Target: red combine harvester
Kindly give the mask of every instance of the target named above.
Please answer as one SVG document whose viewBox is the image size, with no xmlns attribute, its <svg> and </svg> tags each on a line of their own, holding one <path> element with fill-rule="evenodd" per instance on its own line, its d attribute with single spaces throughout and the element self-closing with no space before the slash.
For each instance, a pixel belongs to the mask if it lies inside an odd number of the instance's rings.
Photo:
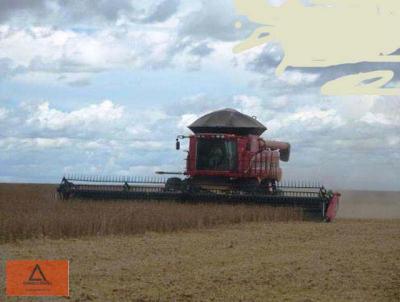
<svg viewBox="0 0 400 302">
<path fill-rule="evenodd" d="M 176 140 L 176 149 L 180 150 L 180 139 L 190 139 L 185 172 L 156 172 L 160 174 L 172 174 L 183 175 L 187 177 L 173 177 L 166 179 L 143 177 L 130 177 L 122 176 L 116 177 L 71 175 L 64 177 L 57 191 L 63 200 L 73 197 L 99 199 L 170 200 L 200 202 L 256 203 L 274 206 L 282 206 L 299 207 L 307 217 L 331 221 L 335 218 L 338 207 L 340 194 L 329 191 L 319 184 L 307 184 L 303 182 L 293 182 L 281 183 L 282 171 L 279 165 L 280 161 L 288 161 L 290 156 L 290 144 L 285 142 L 269 141 L 259 137 L 267 128 L 254 118 L 243 114 L 233 109 L 224 109 L 207 114 L 191 124 L 189 128 L 194 134 L 187 136 L 179 135 Z"/>
</svg>

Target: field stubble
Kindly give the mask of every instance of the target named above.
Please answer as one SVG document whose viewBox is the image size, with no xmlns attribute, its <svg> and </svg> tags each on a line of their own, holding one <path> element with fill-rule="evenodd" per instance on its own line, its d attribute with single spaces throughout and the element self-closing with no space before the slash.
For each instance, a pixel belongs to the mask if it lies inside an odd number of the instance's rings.
<svg viewBox="0 0 400 302">
<path fill-rule="evenodd" d="M 400 301 L 400 220 L 381 221 L 375 220 L 339 220 L 332 224 L 301 222 L 260 222 L 218 226 L 213 228 L 162 233 L 149 232 L 141 235 L 96 237 L 77 239 L 31 239 L 0 245 L 2 259 L 70 259 L 70 301 L 78 302 L 89 301 L 281 301 Z M 5 283 L 0 274 L 0 284 Z M 32 301 L 21 298 L 17 301 Z"/>
<path fill-rule="evenodd" d="M 174 203 L 104 202 L 61 202 L 53 199 L 54 186 L 23 185 L 0 185 L 0 271 L 4 271 L 4 259 L 70 259 L 70 301 L 300 301 L 400 301 L 400 220 L 340 219 L 331 224 L 296 221 L 302 218 L 297 212 L 253 206 L 214 205 L 210 204 L 186 205 Z M 363 192 L 345 193 L 341 212 L 342 217 L 352 217 L 352 212 L 360 215 L 358 209 L 364 209 L 368 216 L 388 214 L 377 206 L 385 208 L 385 203 Z M 399 210 L 398 193 L 386 195 L 391 208 L 389 217 L 398 218 Z M 16 298 L 15 301 L 31 301 L 31 298 Z M 4 275 L 0 274 L 0 284 L 4 284 Z M 0 300 L 6 299 L 0 289 Z M 66 301 L 61 298 L 55 300 Z"/>
</svg>

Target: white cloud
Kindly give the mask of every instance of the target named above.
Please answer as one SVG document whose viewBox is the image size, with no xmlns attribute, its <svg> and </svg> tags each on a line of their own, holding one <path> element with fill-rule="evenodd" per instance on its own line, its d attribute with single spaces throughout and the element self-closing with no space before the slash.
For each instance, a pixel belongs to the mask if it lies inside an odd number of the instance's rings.
<svg viewBox="0 0 400 302">
<path fill-rule="evenodd" d="M 203 114 L 222 108 L 232 107 L 257 118 L 268 127 L 264 137 L 290 141 L 293 146 L 293 155 L 288 167 L 304 172 L 306 167 L 315 170 L 323 165 L 325 170 L 337 176 L 343 173 L 337 166 L 344 162 L 355 169 L 369 165 L 390 163 L 394 168 L 399 159 L 400 129 L 400 98 L 363 97 L 321 97 L 313 91 L 321 82 L 349 73 L 358 72 L 375 67 L 367 63 L 319 69 L 289 69 L 278 80 L 273 72 L 283 56 L 282 48 L 276 42 L 235 56 L 231 51 L 238 39 L 245 38 L 255 28 L 247 19 L 236 14 L 231 0 L 212 2 L 203 0 L 196 2 L 156 0 L 138 2 L 127 0 L 74 2 L 37 0 L 33 1 L 0 1 L 0 70 L 0 79 L 10 82 L 12 88 L 0 99 L 7 101 L 0 106 L 0 164 L 4 177 L 32 173 L 24 178 L 37 179 L 39 172 L 59 174 L 63 169 L 112 173 L 148 174 L 155 169 L 174 170 L 184 165 L 184 154 L 174 152 L 175 134 L 190 133 L 186 126 Z M 195 94 L 170 104 L 171 94 L 163 92 L 169 81 L 152 82 L 151 100 L 142 99 L 139 109 L 136 102 L 129 102 L 129 93 L 118 94 L 118 100 L 124 101 L 124 108 L 114 100 L 99 101 L 98 95 L 109 95 L 107 80 L 121 72 L 125 78 L 120 88 L 126 88 L 125 84 L 137 80 L 136 69 L 143 69 L 151 78 L 160 79 L 158 68 L 171 67 L 165 72 L 169 77 L 192 78 L 184 85 L 167 86 L 179 97 L 186 91 Z M 89 98 L 97 101 L 90 105 L 77 105 L 77 99 L 70 103 L 78 89 L 63 86 L 83 87 L 90 84 L 98 90 L 80 88 Z M 15 104 L 20 101 L 25 101 L 28 94 L 35 103 Z M 235 21 L 242 21 L 241 30 L 234 27 Z M 285 0 L 270 0 L 275 5 L 279 5 Z M 202 68 L 201 72 L 185 73 Z"/>
<path fill-rule="evenodd" d="M 283 96 L 279 96 L 275 98 L 273 98 L 270 102 L 271 107 L 274 109 L 279 109 L 287 107 L 289 107 L 290 103 L 289 97 L 285 95 Z"/>
<path fill-rule="evenodd" d="M 356 168 L 364 164 L 367 156 L 369 165 L 379 164 L 382 160 L 386 162 L 389 158 L 380 159 L 382 152 L 390 158 L 397 158 L 400 141 L 394 110 L 385 110 L 382 102 L 377 108 L 375 100 L 369 110 L 358 119 L 354 119 L 352 114 L 346 117 L 344 107 L 338 110 L 316 102 L 301 106 L 287 105 L 297 102 L 296 98 L 291 102 L 287 96 L 282 96 L 269 100 L 256 95 L 248 95 L 242 94 L 217 103 L 203 95 L 186 98 L 187 102 L 186 107 L 171 103 L 168 108 L 155 107 L 130 111 L 111 101 L 103 101 L 66 111 L 55 107 L 52 103 L 44 102 L 34 105 L 26 103 L 20 105 L 18 109 L 4 108 L 9 112 L 1 122 L 5 129 L 0 140 L 0 162 L 12 158 L 20 163 L 17 167 L 7 163 L 4 175 L 15 175 L 24 165 L 24 158 L 28 158 L 30 166 L 44 163 L 59 176 L 63 171 L 82 173 L 89 171 L 95 173 L 116 174 L 120 173 L 149 175 L 156 170 L 184 170 L 184 154 L 176 153 L 174 149 L 174 139 L 176 134 L 189 133 L 187 125 L 203 114 L 215 109 L 232 107 L 248 114 L 255 114 L 269 129 L 264 136 L 269 139 L 278 139 L 291 142 L 293 149 L 293 155 L 289 164 L 285 165 L 285 175 L 308 172 L 319 167 L 331 175 L 337 175 L 339 167 L 343 168 L 342 162 L 350 162 Z M 75 164 L 77 157 L 82 164 Z"/>
<path fill-rule="evenodd" d="M 67 138 L 40 138 L 42 137 L 30 138 L 8 137 L 6 138 L 0 139 L 0 147 L 6 150 L 19 149 L 19 150 L 24 149 L 32 150 L 39 149 L 57 148 L 66 147 L 71 145 L 71 141 Z"/>
<path fill-rule="evenodd" d="M 290 85 L 295 85 L 312 83 L 316 81 L 319 77 L 319 75 L 317 74 L 313 74 L 296 71 L 285 71 L 278 79 Z"/>
<path fill-rule="evenodd" d="M 8 58 L 19 73 L 39 72 L 52 73 L 90 73 L 119 68 L 136 68 L 148 66 L 160 66 L 171 63 L 169 59 L 172 54 L 169 50 L 174 44 L 174 36 L 169 33 L 159 29 L 115 28 L 116 29 L 104 28 L 89 33 L 63 29 L 56 29 L 49 27 L 16 28 L 4 25 L 0 29 L 0 58 Z"/>
<path fill-rule="evenodd" d="M 168 124 L 165 120 L 172 119 L 163 110 L 156 108 L 149 108 L 145 110 L 136 110 L 128 112 L 121 106 L 109 100 L 99 102 L 69 111 L 65 111 L 54 107 L 48 101 L 37 104 L 27 103 L 21 103 L 18 109 L 11 110 L 2 122 L 3 131 L 0 140 L 0 148 L 7 150 L 40 150 L 57 148 L 67 150 L 72 147 L 78 150 L 94 152 L 96 154 L 103 152 L 113 152 L 124 150 L 146 150 L 150 152 L 166 149 L 165 137 L 168 137 Z M 172 135 L 176 135 L 175 129 Z M 171 120 L 172 125 L 176 122 Z"/>
<path fill-rule="evenodd" d="M 189 36 L 196 40 L 208 39 L 208 38 L 225 41 L 233 41 L 245 36 L 250 32 L 253 27 L 247 19 L 242 16 L 237 15 L 234 9 L 233 1 L 228 0 L 210 1 L 203 0 L 196 3 L 198 6 L 185 16 L 182 19 L 181 25 L 179 29 L 181 36 Z M 244 24 L 240 30 L 234 27 L 235 21 L 240 20 Z"/>
<path fill-rule="evenodd" d="M 380 124 L 388 126 L 400 126 L 400 120 L 398 119 L 393 119 L 382 113 L 376 113 L 368 112 L 359 120 L 368 124 Z"/>
<path fill-rule="evenodd" d="M 151 0 L 139 1 L 125 0 L 103 1 L 75 1 L 55 0 L 51 1 L 43 0 L 38 0 L 22 1 L 4 1 L 0 2 L 0 21 L 14 23 L 32 22 L 36 24 L 53 24 L 59 26 L 73 25 L 77 26 L 85 24 L 93 26 L 106 25 L 128 21 L 132 23 L 144 23 L 144 24 L 165 22 L 177 13 L 180 2 L 179 0 Z"/>
<path fill-rule="evenodd" d="M 387 137 L 387 141 L 389 145 L 389 146 L 393 147 L 396 146 L 400 148 L 400 135 L 396 135 L 398 136 L 389 136 Z"/>
<path fill-rule="evenodd" d="M 253 96 L 243 95 L 233 96 L 234 104 L 240 108 L 240 110 L 247 114 L 251 116 L 256 116 L 260 117 L 260 114 L 262 114 L 264 110 L 263 107 L 263 102 L 259 97 Z"/>
<path fill-rule="evenodd" d="M 129 146 L 135 148 L 135 149 L 154 150 L 160 150 L 164 148 L 165 148 L 164 142 L 162 141 L 154 141 L 150 139 L 151 140 L 143 141 L 135 141 L 129 144 Z"/>
<path fill-rule="evenodd" d="M 89 127 L 93 128 L 100 127 L 115 121 L 121 118 L 123 114 L 123 107 L 115 105 L 110 100 L 106 100 L 98 104 L 94 104 L 84 108 L 66 113 L 59 110 L 50 108 L 49 103 L 47 102 L 42 103 L 36 107 L 27 121 L 28 124 L 33 125 L 38 124 L 40 128 L 54 130 L 59 130 L 66 129 L 70 127 L 78 128 L 85 127 L 85 128 Z"/>
<path fill-rule="evenodd" d="M 315 107 L 305 107 L 300 109 L 296 112 L 288 116 L 286 120 L 288 121 L 299 122 L 315 121 L 319 124 L 329 124 L 333 123 L 338 125 L 342 124 L 342 120 L 334 109 L 324 110 L 319 109 L 321 108 Z"/>
<path fill-rule="evenodd" d="M 187 131 L 187 126 L 194 122 L 198 117 L 199 119 L 199 115 L 190 113 L 188 114 L 183 114 L 180 118 L 177 124 L 178 129 L 179 129 L 182 131 Z"/>
<path fill-rule="evenodd" d="M 0 49 L 0 56 L 9 58 L 20 65 L 28 66 L 32 59 L 36 57 L 42 57 L 46 58 L 50 61 L 61 58 L 63 54 L 63 46 L 71 39 L 75 38 L 78 35 L 70 31 L 55 30 L 50 28 L 38 27 L 34 27 L 30 29 L 19 29 L 11 27 L 7 25 L 0 26 L 0 36 L 1 40 Z"/>
<path fill-rule="evenodd" d="M 209 47 L 207 42 L 197 42 L 178 37 L 178 33 L 171 29 L 167 30 L 163 27 L 151 26 L 126 25 L 98 28 L 91 31 L 82 31 L 49 27 L 12 27 L 8 25 L 0 25 L 0 58 L 7 61 L 7 69 L 4 76 L 13 76 L 21 81 L 30 82 L 54 82 L 61 74 L 66 84 L 84 80 L 88 82 L 91 74 L 119 69 L 154 69 L 177 65 L 189 69 L 196 69 L 200 68 L 203 58 L 213 53 L 213 46 Z M 224 56 L 220 53 L 212 59 L 213 63 Z M 223 43 L 219 43 L 225 51 L 229 48 Z M 225 60 L 225 65 L 230 65 L 229 60 Z"/>
<path fill-rule="evenodd" d="M 0 107 L 0 121 L 6 118 L 8 114 L 8 110 L 5 108 Z"/>
<path fill-rule="evenodd" d="M 359 119 L 369 112 L 374 109 L 374 104 L 379 100 L 379 96 L 348 96 L 344 97 L 330 97 L 328 100 L 330 101 L 329 105 L 337 110 L 341 116 L 345 117 L 343 118 L 354 120 Z"/>
</svg>

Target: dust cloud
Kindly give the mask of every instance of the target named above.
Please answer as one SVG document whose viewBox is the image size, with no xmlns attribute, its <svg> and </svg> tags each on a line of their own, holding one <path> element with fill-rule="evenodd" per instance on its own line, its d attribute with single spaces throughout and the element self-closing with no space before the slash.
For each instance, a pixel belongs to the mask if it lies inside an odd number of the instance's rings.
<svg viewBox="0 0 400 302">
<path fill-rule="evenodd" d="M 342 195 L 338 214 L 338 218 L 351 218 L 384 219 L 396 219 L 400 218 L 400 192 L 370 191 L 342 191 Z"/>
</svg>

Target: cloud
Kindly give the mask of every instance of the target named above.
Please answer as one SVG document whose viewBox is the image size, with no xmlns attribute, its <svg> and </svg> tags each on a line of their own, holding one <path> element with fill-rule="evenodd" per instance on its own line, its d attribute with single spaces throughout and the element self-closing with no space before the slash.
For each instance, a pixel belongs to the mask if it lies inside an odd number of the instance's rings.
<svg viewBox="0 0 400 302">
<path fill-rule="evenodd" d="M 270 99 L 255 95 L 242 95 L 234 96 L 217 102 L 208 110 L 208 96 L 201 95 L 185 99 L 186 106 L 179 111 L 181 119 L 178 125 L 183 129 L 185 125 L 208 111 L 231 107 L 249 115 L 255 115 L 259 121 L 266 125 L 268 129 L 263 136 L 268 139 L 288 141 L 292 144 L 292 154 L 290 163 L 284 165 L 284 174 L 286 178 L 297 177 L 314 177 L 338 187 L 349 187 L 354 186 L 361 188 L 368 186 L 372 188 L 396 188 L 395 181 L 388 179 L 376 181 L 367 177 L 361 177 L 367 170 L 377 166 L 384 166 L 390 175 L 396 174 L 395 170 L 399 168 L 398 162 L 400 146 L 400 99 L 395 97 L 335 97 L 330 100 L 326 98 L 322 100 L 314 95 L 283 95 Z M 341 176 L 346 172 L 352 180 L 351 185 Z"/>
<path fill-rule="evenodd" d="M 53 73 L 57 79 L 64 75 L 79 74 L 79 76 L 60 82 L 76 87 L 86 85 L 92 74 L 119 69 L 155 69 L 178 66 L 191 71 L 200 69 L 205 58 L 213 54 L 220 41 L 228 41 L 240 36 L 240 31 L 233 27 L 235 17 L 232 3 L 228 0 L 217 3 L 202 2 L 198 10 L 195 5 L 181 5 L 179 0 L 169 1 L 165 0 L 145 1 L 141 2 L 123 1 L 112 2 L 108 1 L 64 1 L 48 2 L 43 0 L 34 3 L 20 2 L 19 5 L 3 3 L 3 14 L 8 16 L 0 27 L 0 78 L 25 77 L 30 74 L 36 79 L 45 78 L 49 81 L 54 81 Z M 232 38 L 223 37 L 228 28 Z M 221 59 L 220 52 L 210 61 Z M 226 12 L 231 14 L 221 14 L 221 8 Z"/>
<path fill-rule="evenodd" d="M 112 30 L 104 29 L 90 34 L 68 30 L 63 30 L 46 27 L 34 27 L 27 29 L 21 29 L 8 26 L 0 26 L 0 62 L 1 70 L 0 77 L 9 77 L 22 74 L 33 73 L 65 74 L 78 73 L 87 75 L 116 69 L 157 68 L 172 64 L 175 53 L 170 51 L 174 46 L 174 39 L 166 32 L 155 30 L 140 31 L 134 30 Z"/>
<path fill-rule="evenodd" d="M 190 51 L 191 54 L 196 56 L 203 57 L 207 56 L 213 52 L 214 50 L 213 48 L 209 47 L 210 46 L 206 43 L 202 43 L 192 48 Z"/>
<path fill-rule="evenodd" d="M 116 0 L 112 1 L 102 0 L 95 1 L 87 0 L 76 1 L 70 0 L 59 0 L 55 1 L 39 0 L 5 0 L 0 3 L 0 22 L 21 23 L 25 20 L 29 20 L 34 23 L 44 25 L 50 24 L 62 26 L 72 25 L 76 26 L 81 24 L 85 25 L 114 24 L 124 19 L 132 22 L 143 23 L 164 22 L 177 12 L 179 0 L 166 1 L 143 1 L 139 3 L 131 0 Z"/>
<path fill-rule="evenodd" d="M 91 81 L 89 79 L 85 78 L 83 78 L 74 80 L 68 82 L 68 85 L 72 87 L 83 87 L 87 86 L 91 84 Z"/>
<path fill-rule="evenodd" d="M 344 121 L 338 114 L 336 110 L 332 109 L 325 110 L 317 107 L 308 106 L 306 107 L 300 108 L 295 112 L 289 115 L 281 121 L 283 125 L 291 126 L 296 125 L 296 128 L 301 129 L 307 129 L 307 131 L 312 132 L 315 130 L 328 129 L 332 129 L 337 128 L 344 125 Z"/>
<path fill-rule="evenodd" d="M 128 61 L 133 61 L 133 57 L 134 53 L 124 46 L 114 33 L 109 31 L 101 31 L 91 35 L 84 33 L 80 33 L 69 30 L 64 30 L 54 29 L 50 27 L 34 27 L 27 29 L 21 29 L 8 26 L 0 26 L 1 43 L 0 50 L 0 57 L 7 58 L 17 65 L 22 66 L 28 70 L 33 71 L 64 72 L 93 71 L 95 72 L 113 65 L 122 65 Z"/>
<path fill-rule="evenodd" d="M 292 142 L 293 155 L 289 163 L 284 165 L 285 176 L 315 175 L 331 182 L 337 179 L 343 184 L 347 181 L 342 175 L 351 175 L 351 185 L 357 183 L 356 173 L 363 174 L 382 166 L 389 175 L 398 175 L 400 157 L 399 97 L 321 97 L 317 91 L 323 82 L 351 73 L 374 71 L 379 68 L 396 70 L 394 81 L 399 81 L 400 65 L 393 63 L 365 63 L 345 64 L 323 68 L 311 67 L 289 67 L 279 79 L 273 74 L 283 57 L 282 47 L 276 42 L 240 55 L 231 54 L 233 45 L 248 35 L 256 27 L 235 13 L 232 0 L 195 2 L 158 0 L 150 1 L 36 1 L 27 1 L 1 1 L 0 6 L 0 87 L 5 93 L 1 96 L 0 115 L 0 155 L 1 177 L 9 179 L 57 180 L 63 172 L 86 172 L 110 174 L 151 174 L 155 170 L 183 170 L 185 154 L 174 151 L 175 135 L 191 133 L 186 126 L 199 116 L 214 110 L 231 107 L 254 116 L 268 127 L 264 137 Z M 383 179 L 378 185 L 373 174 L 357 184 L 386 187 Z M 149 90 L 140 86 L 145 79 L 155 79 Z M 383 176 L 392 188 L 396 186 L 394 178 Z M 283 1 L 274 0 L 274 6 L 279 7 Z M 242 23 L 242 28 L 234 28 L 237 21 Z M 175 76 L 189 81 L 176 82 Z"/>
<path fill-rule="evenodd" d="M 211 1 L 202 0 L 200 4 L 200 8 L 196 9 L 184 16 L 181 20 L 179 31 L 180 36 L 185 37 L 191 37 L 197 40 L 212 39 L 222 41 L 235 41 L 246 36 L 250 32 L 253 27 L 243 18 L 239 17 L 234 11 L 233 2 L 229 0 Z M 237 20 L 241 20 L 245 24 L 244 29 L 237 29 L 233 26 Z"/>
<path fill-rule="evenodd" d="M 8 114 L 8 110 L 4 108 L 1 108 L 0 106 L 0 121 L 6 119 L 6 118 Z"/>
<path fill-rule="evenodd" d="M 122 15 L 129 15 L 137 13 L 134 7 L 132 1 L 123 0 L 109 1 L 105 0 L 95 1 L 85 0 L 77 2 L 72 0 L 63 1 L 59 0 L 56 5 L 49 7 L 49 11 L 64 11 L 65 13 L 61 13 L 62 18 L 66 21 L 73 22 L 80 22 L 85 21 L 86 23 L 88 19 L 92 19 L 95 21 L 102 20 L 111 22 L 115 22 Z"/>
<path fill-rule="evenodd" d="M 0 127 L 2 131 L 0 135 L 0 164 L 2 168 L 1 174 L 11 176 L 18 180 L 33 178 L 37 181 L 51 181 L 58 180 L 64 172 L 113 174 L 120 173 L 126 174 L 136 172 L 140 166 L 147 167 L 145 174 L 150 174 L 158 167 L 162 167 L 166 170 L 183 169 L 182 154 L 176 154 L 174 148 L 174 140 L 179 131 L 177 127 L 179 117 L 172 117 L 159 108 L 148 107 L 142 110 L 128 110 L 112 101 L 106 100 L 87 105 L 78 107 L 73 110 L 63 110 L 54 106 L 51 102 L 20 103 L 17 108 L 1 108 Z M 29 170 L 24 174 L 22 167 Z M 36 173 L 30 173 L 32 168 Z"/>
<path fill-rule="evenodd" d="M 178 129 L 179 129 L 186 132 L 187 130 L 187 126 L 194 122 L 194 121 L 200 117 L 199 115 L 190 113 L 188 114 L 183 114 L 180 118 L 180 119 L 177 124 Z"/>
<path fill-rule="evenodd" d="M 233 97 L 233 103 L 234 107 L 247 114 L 255 117 L 258 119 L 268 119 L 268 118 L 271 113 L 271 112 L 267 107 L 268 105 L 264 103 L 264 101 L 260 98 L 256 96 L 242 95 L 238 95 Z"/>
<path fill-rule="evenodd" d="M 73 143 L 69 138 L 24 138 L 9 137 L 0 140 L 0 148 L 7 150 L 19 149 L 19 150 L 23 149 L 32 150 L 43 150 L 51 148 L 61 148 L 69 146 Z"/>
<path fill-rule="evenodd" d="M 389 125 L 400 126 L 400 124 L 398 124 L 398 121 L 392 120 L 386 117 L 384 114 L 380 113 L 373 113 L 369 112 L 363 116 L 361 120 L 361 121 L 366 123 L 369 124 L 376 124 Z"/>
<path fill-rule="evenodd" d="M 42 173 L 57 178 L 63 173 L 84 172 L 131 175 L 137 173 L 151 174 L 154 170 L 184 170 L 184 154 L 178 153 L 174 150 L 174 140 L 177 134 L 185 134 L 190 133 L 186 126 L 203 114 L 221 108 L 232 107 L 250 115 L 256 115 L 258 120 L 269 128 L 264 135 L 267 139 L 276 139 L 291 142 L 293 151 L 290 163 L 284 165 L 285 177 L 311 174 L 320 179 L 342 186 L 347 182 L 340 176 L 346 171 L 357 185 L 370 184 L 368 179 L 362 183 L 354 181 L 356 171 L 363 174 L 369 167 L 384 166 L 389 174 L 396 168 L 400 147 L 399 98 L 375 97 L 366 98 L 353 106 L 349 99 L 335 100 L 332 106 L 327 106 L 326 101 L 320 102 L 314 97 L 302 96 L 309 101 L 303 105 L 299 100 L 301 96 L 283 96 L 270 99 L 255 95 L 242 94 L 215 101 L 206 95 L 195 95 L 184 99 L 180 102 L 149 108 L 132 110 L 109 100 L 97 102 L 90 105 L 79 106 L 72 110 L 63 110 L 54 106 L 51 102 L 21 103 L 17 109 L 1 106 L 0 115 L 0 126 L 3 131 L 0 137 L 0 162 L 5 168 L 2 175 L 14 176 L 20 174 L 21 167 L 33 166 Z M 372 186 L 393 187 L 390 181 L 375 183 Z M 387 166 L 386 162 L 393 162 L 392 166 Z"/>
<path fill-rule="evenodd" d="M 21 69 L 17 67 L 11 59 L 7 58 L 1 58 L 0 56 L 0 80 L 11 77 L 17 74 L 21 71 Z"/>
<path fill-rule="evenodd" d="M 323 103 L 303 106 L 287 106 L 291 101 L 286 97 L 278 97 L 268 102 L 257 96 L 245 95 L 232 96 L 233 102 L 228 99 L 220 101 L 218 105 L 206 101 L 207 97 L 199 95 L 192 97 L 193 106 L 186 106 L 180 110 L 175 110 L 180 105 L 174 104 L 168 107 L 175 108 L 169 112 L 167 109 L 157 108 L 142 110 L 136 114 L 108 100 L 97 103 L 67 112 L 52 108 L 48 102 L 43 102 L 35 105 L 25 103 L 20 105 L 18 111 L 5 108 L 0 109 L 0 121 L 6 129 L 2 136 L 9 137 L 56 139 L 63 138 L 74 140 L 85 140 L 98 144 L 107 139 L 116 142 L 118 146 L 124 145 L 123 141 L 127 139 L 133 141 L 129 146 L 140 148 L 147 146 L 149 141 L 148 148 L 160 148 L 163 144 L 153 143 L 153 139 L 165 141 L 165 133 L 169 133 L 168 137 L 172 138 L 183 131 L 188 132 L 186 126 L 203 114 L 219 108 L 233 107 L 249 115 L 256 115 L 258 119 L 268 127 L 267 136 L 271 138 L 275 137 L 291 141 L 301 147 L 313 143 L 322 148 L 326 144 L 339 147 L 346 144 L 356 150 L 361 150 L 371 142 L 371 137 L 375 138 L 373 142 L 383 145 L 387 143 L 385 136 L 389 136 L 391 145 L 397 142 L 398 132 L 400 126 L 398 109 L 399 99 L 394 98 L 390 101 L 385 99 L 374 99 L 364 110 L 358 107 L 360 114 L 353 113 L 351 107 L 326 108 Z M 48 143 L 60 144 L 63 140 Z M 45 146 L 47 141 L 43 141 L 41 146 Z M 188 97 L 185 102 L 191 102 Z M 40 144 L 39 140 L 36 145 Z"/>
<path fill-rule="evenodd" d="M 40 12 L 42 12 L 46 9 L 46 5 L 45 1 L 41 0 L 4 0 L 0 2 L 0 22 L 3 21 L 3 22 L 10 18 L 14 15 L 28 14 L 32 13 L 38 16 L 44 14 Z"/>
<path fill-rule="evenodd" d="M 270 102 L 270 105 L 272 109 L 277 109 L 281 110 L 287 107 L 289 107 L 290 103 L 290 101 L 288 97 L 286 96 L 281 96 L 273 98 Z"/>
<path fill-rule="evenodd" d="M 302 84 L 302 85 L 310 83 L 314 83 L 318 78 L 319 76 L 320 75 L 316 74 L 305 73 L 297 71 L 287 71 L 280 76 L 279 79 L 280 80 L 290 85 L 298 85 Z"/>
<path fill-rule="evenodd" d="M 362 121 L 368 124 L 374 124 L 381 125 L 390 126 L 395 129 L 400 129 L 400 96 L 394 96 L 392 97 L 381 97 L 377 98 L 373 105 L 372 110 L 365 113 L 360 119 Z M 400 134 L 398 132 L 397 136 L 400 138 Z"/>
<path fill-rule="evenodd" d="M 161 22 L 168 20 L 169 18 L 177 12 L 180 2 L 179 0 L 164 0 L 153 8 L 152 12 L 146 17 L 142 19 L 142 22 L 146 23 Z"/>
<path fill-rule="evenodd" d="M 86 146 L 83 142 L 90 142 L 102 145 L 113 142 L 115 146 L 121 146 L 125 144 L 134 147 L 145 147 L 148 141 L 153 149 L 156 141 L 164 141 L 166 136 L 163 132 L 169 127 L 167 122 L 171 117 L 158 108 L 147 108 L 139 111 L 135 110 L 128 110 L 124 107 L 110 100 L 105 100 L 84 106 L 68 111 L 57 108 L 49 102 L 21 102 L 17 108 L 7 108 L 0 107 L 0 125 L 2 129 L 1 138 L 27 139 L 40 138 L 47 139 L 68 139 L 72 141 L 81 141 L 80 146 Z M 173 129 L 176 118 L 172 118 L 171 123 Z M 175 132 L 169 136 L 174 137 Z"/>
<path fill-rule="evenodd" d="M 257 83 L 262 87 L 268 88 L 271 82 L 280 92 L 293 93 L 296 89 L 300 88 L 304 91 L 310 89 L 319 90 L 322 85 L 328 82 L 351 74 L 366 73 L 378 70 L 394 70 L 393 84 L 400 82 L 400 63 L 384 63 L 364 62 L 349 64 L 341 64 L 322 68 L 314 67 L 289 67 L 280 77 L 276 78 L 274 72 L 284 55 L 282 48 L 276 43 L 270 43 L 257 50 L 251 51 L 240 57 L 246 69 L 262 76 L 262 80 Z"/>
<path fill-rule="evenodd" d="M 92 105 L 78 110 L 67 113 L 54 109 L 49 108 L 49 103 L 45 102 L 37 106 L 30 117 L 27 121 L 28 124 L 32 124 L 39 125 L 39 128 L 53 130 L 62 130 L 62 129 L 82 127 L 87 128 L 94 128 L 111 123 L 121 118 L 123 114 L 123 107 L 115 106 L 110 100 L 106 100 L 98 104 Z"/>
<path fill-rule="evenodd" d="M 87 85 L 93 74 L 116 70 L 156 69 L 177 66 L 188 67 L 192 69 L 199 69 L 203 58 L 208 56 L 214 52 L 214 46 L 209 41 L 196 41 L 189 39 L 180 39 L 176 36 L 158 28 L 139 29 L 131 28 L 105 28 L 88 33 L 67 29 L 58 29 L 51 27 L 40 27 L 22 28 L 3 25 L 0 29 L 0 78 L 24 77 L 25 75 L 34 74 L 36 79 L 40 78 L 40 74 L 46 74 L 48 79 L 54 81 L 50 76 L 55 75 L 57 80 L 65 78 L 65 83 L 74 87 Z"/>
</svg>

